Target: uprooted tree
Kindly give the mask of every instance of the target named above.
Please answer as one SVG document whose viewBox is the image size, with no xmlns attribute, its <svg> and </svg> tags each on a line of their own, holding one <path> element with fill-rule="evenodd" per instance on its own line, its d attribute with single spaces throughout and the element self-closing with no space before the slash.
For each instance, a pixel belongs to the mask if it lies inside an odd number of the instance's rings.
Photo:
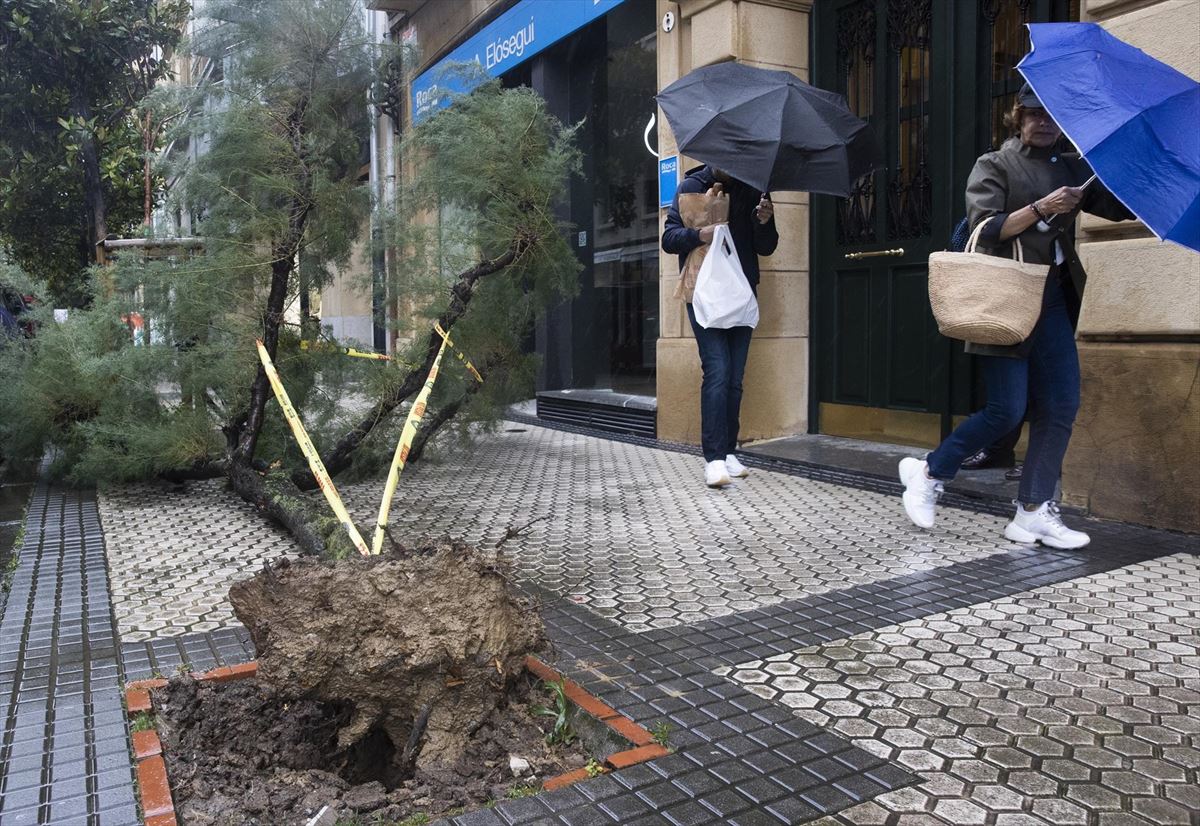
<svg viewBox="0 0 1200 826">
<path fill-rule="evenodd" d="M 56 472 L 80 481 L 226 476 L 238 494 L 285 527 L 308 553 L 340 559 L 352 550 L 344 530 L 311 491 L 314 479 L 292 439 L 256 353 L 261 339 L 330 472 L 341 479 L 374 473 L 389 460 L 409 400 L 421 387 L 441 343 L 433 322 L 448 330 L 484 375 L 481 385 L 448 360 L 417 442 L 445 424 L 494 421 L 496 408 L 528 392 L 533 364 L 522 346 L 537 310 L 569 293 L 578 267 L 554 210 L 578 161 L 570 130 L 551 117 L 535 92 L 485 84 L 405 135 L 395 203 L 373 204 L 360 174 L 371 123 L 365 101 L 381 66 L 395 67 L 396 56 L 376 54 L 362 31 L 356 0 L 236 0 L 207 3 L 192 59 L 207 80 L 194 87 L 164 91 L 146 105 L 191 115 L 175 121 L 167 211 L 188 211 L 204 244 L 198 250 L 158 239 L 94 272 L 96 300 L 60 324 L 44 318 L 35 338 L 0 348 L 0 434 L 11 454 L 37 457 L 52 444 Z M 339 741 L 343 748 L 382 730 L 395 747 L 398 772 L 412 767 L 424 743 L 431 760 L 453 759 L 469 729 L 502 701 L 524 654 L 541 640 L 541 624 L 511 592 L 500 562 L 487 555 L 446 543 L 425 553 L 392 547 L 383 559 L 350 557 L 339 566 L 304 563 L 257 576 L 232 596 L 239 615 L 255 634 L 266 677 L 287 685 L 292 664 L 312 655 L 314 634 L 327 634 L 321 668 L 306 667 L 308 696 L 357 706 Z M 370 222 L 389 249 L 386 294 L 400 309 L 393 321 L 401 345 L 390 363 L 347 359 L 315 320 L 295 311 L 302 298 L 360 262 Z M 460 627 L 450 628 L 444 612 L 452 604 Z M 400 600 L 398 592 L 419 593 L 424 601 Z M 437 580 L 414 592 L 413 579 Z"/>
<path fill-rule="evenodd" d="M 533 358 L 522 347 L 536 310 L 570 292 L 577 267 L 554 209 L 577 162 L 571 131 L 549 115 L 533 91 L 486 84 L 407 133 L 400 149 L 402 173 L 394 203 L 378 204 L 373 220 L 368 187 L 358 179 L 371 123 L 364 100 L 381 65 L 394 65 L 396 56 L 372 52 L 351 0 L 236 0 L 209 4 L 193 52 L 217 65 L 205 83 L 158 94 L 161 109 L 192 112 L 170 136 L 178 150 L 168 175 L 175 181 L 167 208 L 190 211 L 205 247 L 198 252 L 166 248 L 167 254 L 127 253 L 98 273 L 97 305 L 59 325 L 47 324 L 33 343 L 4 355 L 22 381 L 0 388 L 1 427 L 16 450 L 37 453 L 46 442 L 60 447 L 57 469 L 81 481 L 142 479 L 156 475 L 227 476 L 236 492 L 286 527 L 306 552 L 341 556 L 350 547 L 336 522 L 301 493 L 314 488 L 313 477 L 291 438 L 256 354 L 255 340 L 261 338 L 333 477 L 361 476 L 386 464 L 409 399 L 420 389 L 441 342 L 432 322 L 449 331 L 486 377 L 481 385 L 452 368 L 437 386 L 416 449 L 441 425 L 494 419 L 497 406 L 528 390 Z M 345 359 L 313 320 L 295 313 L 301 297 L 327 284 L 340 270 L 361 269 L 371 221 L 389 249 L 386 294 L 397 302 L 400 346 L 391 364 Z M 145 324 L 144 346 L 134 346 L 128 327 L 134 317 Z"/>
</svg>

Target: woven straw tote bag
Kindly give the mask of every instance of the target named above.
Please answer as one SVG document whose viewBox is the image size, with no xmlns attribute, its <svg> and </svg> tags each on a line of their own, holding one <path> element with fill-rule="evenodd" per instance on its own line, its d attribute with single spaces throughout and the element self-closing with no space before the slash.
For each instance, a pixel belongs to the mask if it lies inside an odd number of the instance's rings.
<svg viewBox="0 0 1200 826">
<path fill-rule="evenodd" d="M 1040 315 L 1045 282 L 1050 265 L 1025 263 L 1019 238 L 1014 239 L 1014 260 L 976 252 L 979 235 L 986 221 L 982 221 L 972 232 L 964 252 L 939 251 L 930 255 L 928 263 L 928 287 L 931 307 L 941 333 L 948 337 L 978 344 L 1015 346 L 1029 337 Z"/>
</svg>

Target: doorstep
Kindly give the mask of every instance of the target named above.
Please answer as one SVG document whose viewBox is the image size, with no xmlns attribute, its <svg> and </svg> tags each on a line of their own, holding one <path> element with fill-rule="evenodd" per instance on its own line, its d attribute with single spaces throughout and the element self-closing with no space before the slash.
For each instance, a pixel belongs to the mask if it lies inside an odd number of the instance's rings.
<svg viewBox="0 0 1200 826">
<path fill-rule="evenodd" d="M 897 464 L 903 457 L 922 457 L 930 451 L 926 448 L 892 444 L 818 434 L 799 434 L 748 443 L 741 448 L 742 452 L 767 459 L 772 459 L 824 469 L 877 477 L 892 482 L 898 482 Z M 954 480 L 945 486 L 948 491 L 975 498 L 1001 500 L 1006 504 L 1016 498 L 1019 482 L 1005 479 L 1005 467 L 973 471 L 961 471 Z"/>
</svg>

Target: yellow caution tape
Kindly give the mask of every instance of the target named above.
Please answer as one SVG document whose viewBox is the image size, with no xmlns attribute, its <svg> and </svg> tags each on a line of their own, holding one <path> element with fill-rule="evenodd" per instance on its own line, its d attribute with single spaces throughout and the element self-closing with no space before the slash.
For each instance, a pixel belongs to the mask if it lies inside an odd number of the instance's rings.
<svg viewBox="0 0 1200 826">
<path fill-rule="evenodd" d="M 439 322 L 435 322 L 435 330 L 443 339 L 446 344 L 450 346 L 459 360 L 480 384 L 484 379 L 474 366 L 454 344 L 450 339 L 447 332 L 443 330 Z"/>
<path fill-rule="evenodd" d="M 348 356 L 367 359 L 385 361 L 390 361 L 392 357 L 385 354 L 357 350 L 353 348 L 343 348 L 343 352 Z"/>
<path fill-rule="evenodd" d="M 362 555 L 369 555 L 370 551 L 361 535 L 353 523 L 332 481 L 288 396 L 262 340 L 257 340 L 257 347 L 260 359 L 282 410 L 321 490 L 339 521 L 347 532 L 352 542 Z"/>
<path fill-rule="evenodd" d="M 394 454 L 386 484 L 372 545 L 372 553 L 378 555 L 381 551 L 391 505 L 401 472 L 405 465 L 418 426 L 426 411 L 428 398 L 438 375 L 441 360 L 449 341 L 443 332 L 443 340 L 430 371 L 407 416 Z"/>
<path fill-rule="evenodd" d="M 392 357 L 385 354 L 358 350 L 354 348 L 346 347 L 335 347 L 331 345 L 325 345 L 321 343 L 311 343 L 307 340 L 301 340 L 300 345 L 301 350 L 306 350 L 333 349 L 345 355 L 352 357 L 384 361 L 390 361 Z"/>
</svg>

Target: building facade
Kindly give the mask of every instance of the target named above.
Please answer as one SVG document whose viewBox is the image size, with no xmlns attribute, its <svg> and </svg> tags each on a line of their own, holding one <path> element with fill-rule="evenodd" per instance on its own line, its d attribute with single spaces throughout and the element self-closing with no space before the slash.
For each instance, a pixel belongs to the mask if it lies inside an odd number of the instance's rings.
<svg viewBox="0 0 1200 826">
<path fill-rule="evenodd" d="M 1028 47 L 1024 23 L 1089 19 L 1193 77 L 1200 77 L 1200 0 L 516 0 L 370 0 L 389 36 L 416 44 L 422 62 L 405 94 L 404 124 L 439 102 L 435 69 L 446 60 L 476 57 L 492 77 L 537 89 L 565 122 L 583 121 L 584 176 L 573 183 L 564 213 L 582 269 L 579 297 L 548 313 L 536 330 L 536 347 L 544 360 L 538 390 L 601 390 L 656 398 L 659 438 L 698 443 L 700 366 L 683 305 L 675 297 L 677 260 L 659 251 L 658 241 L 671 189 L 695 162 L 679 156 L 670 130 L 653 104 L 653 94 L 696 67 L 729 60 L 782 70 L 846 95 L 852 109 L 872 124 L 881 169 L 859 181 L 850 199 L 774 192 L 781 245 L 762 263 L 761 320 L 751 347 L 743 406 L 743 438 L 760 439 L 810 432 L 929 447 L 983 401 L 978 379 L 961 346 L 940 336 L 928 307 L 925 263 L 930 252 L 944 248 L 953 225 L 963 216 L 963 186 L 976 157 L 1008 137 L 1000 118 L 1022 82 L 1014 67 Z M 1079 331 L 1085 398 L 1064 474 L 1064 500 L 1096 514 L 1175 529 L 1200 530 L 1200 294 L 1200 256 L 1157 241 L 1137 223 L 1115 224 L 1083 217 L 1079 247 L 1090 276 Z"/>
</svg>

